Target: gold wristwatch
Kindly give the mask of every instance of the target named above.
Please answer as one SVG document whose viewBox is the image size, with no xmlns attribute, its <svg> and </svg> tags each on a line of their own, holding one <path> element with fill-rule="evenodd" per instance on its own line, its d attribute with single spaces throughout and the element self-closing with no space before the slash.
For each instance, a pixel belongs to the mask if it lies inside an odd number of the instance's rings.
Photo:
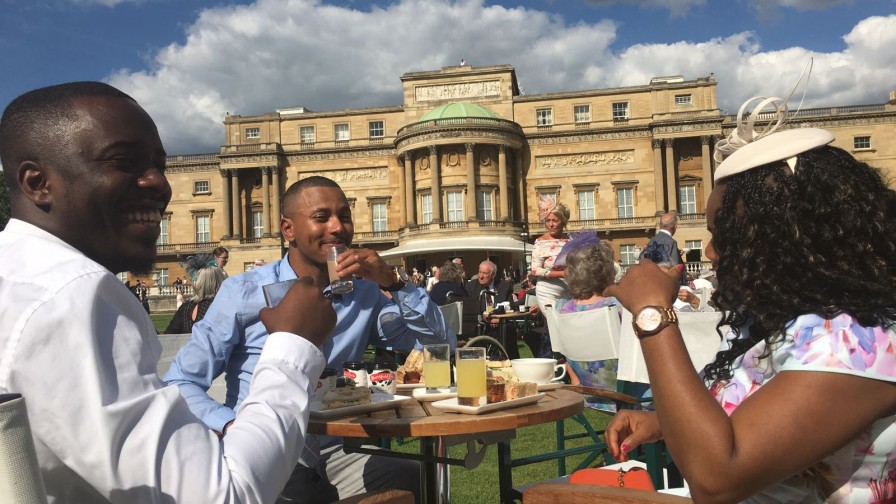
<svg viewBox="0 0 896 504">
<path fill-rule="evenodd" d="M 653 335 L 659 332 L 671 324 L 678 324 L 678 320 L 677 315 L 673 309 L 656 306 L 645 306 L 633 317 L 632 324 L 636 335 L 640 338 Z"/>
</svg>

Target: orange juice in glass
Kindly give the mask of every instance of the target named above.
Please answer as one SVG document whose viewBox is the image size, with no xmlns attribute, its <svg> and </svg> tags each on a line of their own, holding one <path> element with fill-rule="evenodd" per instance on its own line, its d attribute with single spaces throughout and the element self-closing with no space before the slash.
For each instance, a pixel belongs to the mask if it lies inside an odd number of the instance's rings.
<svg viewBox="0 0 896 504">
<path fill-rule="evenodd" d="M 456 353 L 456 376 L 458 404 L 468 406 L 479 406 L 485 404 L 486 390 L 486 365 L 484 348 L 471 347 L 469 348 L 457 348 Z"/>
</svg>

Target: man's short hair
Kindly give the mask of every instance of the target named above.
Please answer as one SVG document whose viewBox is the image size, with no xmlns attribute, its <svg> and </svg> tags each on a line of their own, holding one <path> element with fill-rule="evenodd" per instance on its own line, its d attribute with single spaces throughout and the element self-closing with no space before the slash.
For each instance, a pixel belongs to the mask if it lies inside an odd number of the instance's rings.
<svg viewBox="0 0 896 504">
<path fill-rule="evenodd" d="M 8 105 L 0 119 L 0 162 L 5 168 L 4 172 L 10 192 L 18 192 L 16 167 L 23 161 L 36 152 L 51 156 L 56 155 L 66 142 L 60 142 L 57 135 L 65 133 L 64 126 L 76 119 L 77 115 L 74 105 L 75 99 L 81 97 L 97 97 L 101 96 L 122 98 L 137 102 L 132 97 L 114 87 L 102 82 L 84 81 L 66 83 L 32 90 L 17 97 Z"/>
<path fill-rule="evenodd" d="M 341 190 L 341 187 L 334 181 L 326 177 L 320 176 L 312 176 L 300 180 L 294 183 L 287 189 L 282 198 L 280 211 L 282 215 L 287 215 L 289 207 L 303 190 L 307 188 L 320 187 L 328 187 Z"/>
<path fill-rule="evenodd" d="M 676 214 L 666 213 L 661 216 L 660 223 L 660 228 L 668 230 L 673 228 L 677 226 L 678 218 Z"/>
</svg>

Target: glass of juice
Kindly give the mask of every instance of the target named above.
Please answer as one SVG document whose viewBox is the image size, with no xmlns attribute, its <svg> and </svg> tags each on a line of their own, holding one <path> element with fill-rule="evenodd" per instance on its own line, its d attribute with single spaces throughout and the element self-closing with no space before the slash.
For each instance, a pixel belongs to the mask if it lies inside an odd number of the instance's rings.
<svg viewBox="0 0 896 504">
<path fill-rule="evenodd" d="M 423 379 L 428 392 L 435 392 L 440 388 L 446 388 L 450 387 L 451 380 L 450 375 L 450 348 L 448 344 L 430 344 L 424 345 L 423 356 Z"/>
<path fill-rule="evenodd" d="M 485 404 L 486 396 L 486 370 L 485 349 L 478 347 L 469 347 L 456 349 L 456 375 L 458 404 L 466 406 L 479 406 Z"/>
</svg>

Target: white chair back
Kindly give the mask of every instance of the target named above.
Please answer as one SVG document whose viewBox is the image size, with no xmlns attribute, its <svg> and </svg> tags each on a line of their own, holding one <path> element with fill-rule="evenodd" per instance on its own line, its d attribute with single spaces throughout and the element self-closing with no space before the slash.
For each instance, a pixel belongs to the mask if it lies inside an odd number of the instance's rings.
<svg viewBox="0 0 896 504">
<path fill-rule="evenodd" d="M 161 380 L 166 374 L 178 352 L 191 338 L 191 334 L 160 334 L 159 339 L 162 345 L 162 353 L 157 366 L 157 374 Z M 219 402 L 223 403 L 226 398 L 226 385 L 224 373 L 215 379 L 207 392 L 209 396 Z"/>
<path fill-rule="evenodd" d="M 24 398 L 19 394 L 2 394 L 0 398 L 0 502 L 23 504 L 46 504 L 47 500 L 31 432 Z"/>
<path fill-rule="evenodd" d="M 546 306 L 544 312 L 548 327 L 553 351 L 561 353 L 569 359 L 587 362 L 618 358 L 620 339 L 620 306 L 608 306 L 600 309 L 569 313 L 560 313 L 552 306 Z"/>
<path fill-rule="evenodd" d="M 528 310 L 528 307 L 534 306 L 538 304 L 536 296 L 531 294 L 526 294 L 524 297 L 524 304 L 523 304 Z"/>
<path fill-rule="evenodd" d="M 462 332 L 463 310 L 463 301 L 458 301 L 451 303 L 439 307 L 445 320 L 447 325 L 452 328 L 457 336 L 460 336 Z"/>
<path fill-rule="evenodd" d="M 714 360 L 721 343 L 716 327 L 721 318 L 721 312 L 678 312 L 679 326 L 686 347 L 693 365 L 697 371 L 701 371 L 706 365 Z M 649 383 L 649 378 L 640 345 L 632 326 L 632 314 L 626 310 L 623 311 L 619 357 L 617 373 L 617 378 L 624 381 L 643 383 Z"/>
</svg>

